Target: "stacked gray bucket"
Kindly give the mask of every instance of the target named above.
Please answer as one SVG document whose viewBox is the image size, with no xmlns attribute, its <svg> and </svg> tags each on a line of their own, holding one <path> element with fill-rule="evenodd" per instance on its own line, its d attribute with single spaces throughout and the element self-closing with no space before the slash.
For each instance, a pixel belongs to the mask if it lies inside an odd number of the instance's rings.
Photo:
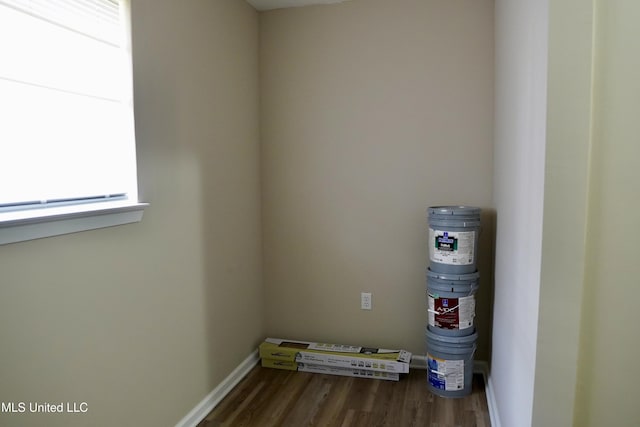
<svg viewBox="0 0 640 427">
<path fill-rule="evenodd" d="M 444 397 L 462 397 L 471 393 L 474 355 L 476 347 L 477 335 L 474 323 L 475 313 L 475 294 L 479 286 L 479 275 L 476 264 L 480 223 L 480 208 L 465 206 L 437 206 L 428 208 L 429 230 L 429 264 L 427 275 L 428 323 L 426 333 L 429 390 L 435 394 Z"/>
</svg>

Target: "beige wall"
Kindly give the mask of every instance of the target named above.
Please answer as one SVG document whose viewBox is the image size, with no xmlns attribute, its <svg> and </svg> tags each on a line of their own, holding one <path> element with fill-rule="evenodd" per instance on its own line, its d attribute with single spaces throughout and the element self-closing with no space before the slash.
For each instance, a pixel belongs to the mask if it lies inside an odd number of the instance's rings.
<svg viewBox="0 0 640 427">
<path fill-rule="evenodd" d="M 355 0 L 335 5 L 271 11 L 260 15 L 260 51 L 264 264 L 268 333 L 277 336 L 390 347 L 402 347 L 419 354 L 425 354 L 426 297 L 424 272 L 427 265 L 426 207 L 436 204 L 467 204 L 490 208 L 492 193 L 493 38 L 493 4 L 492 0 L 449 2 L 417 0 Z M 488 360 L 492 283 L 492 215 L 485 215 L 479 260 L 482 282 L 477 309 L 481 338 L 477 359 Z M 360 292 L 373 292 L 373 311 L 360 311 Z"/>
<path fill-rule="evenodd" d="M 631 1 L 592 1 L 569 0 L 550 3 L 548 111 L 543 243 L 533 426 L 566 425 L 581 427 L 612 425 L 626 427 L 637 426 L 640 422 L 637 406 L 637 380 L 640 376 L 637 361 L 640 355 L 634 316 L 636 302 L 640 296 L 634 267 L 637 263 L 639 233 L 635 213 L 640 207 L 636 183 L 640 178 L 636 162 L 640 155 L 640 147 L 637 143 L 640 90 L 636 77 L 640 69 L 636 46 L 631 42 L 640 36 L 636 23 L 640 17 L 640 6 Z"/>
<path fill-rule="evenodd" d="M 638 159 L 640 154 L 638 113 L 640 109 L 640 58 L 637 41 L 640 37 L 640 5 L 637 1 L 605 0 L 596 2 L 593 126 L 587 241 L 587 258 L 585 274 L 584 303 L 582 309 L 580 352 L 574 427 L 593 427 L 607 425 L 629 427 L 640 425 L 640 412 L 638 408 L 638 381 L 640 377 L 640 344 L 636 317 L 640 291 L 638 276 L 638 264 L 640 229 L 638 223 L 640 204 Z"/>
<path fill-rule="evenodd" d="M 77 426 L 174 425 L 256 348 L 263 335 L 259 217 L 258 80 L 257 73 L 258 15 L 249 5 L 237 0 L 175 2 L 168 0 L 133 0 L 133 21 L 135 92 L 141 199 L 151 203 L 141 223 L 0 247 L 0 395 L 2 401 L 87 402 L 90 410 L 85 415 L 0 415 L 0 426 Z"/>
<path fill-rule="evenodd" d="M 537 343 L 533 413 L 533 426 L 569 426 L 572 422 L 576 382 L 582 294 L 584 286 L 585 251 L 584 243 L 587 226 L 587 205 L 589 172 L 592 44 L 593 26 L 592 2 L 581 0 L 549 1 L 549 39 L 545 163 L 544 208 Z"/>
</svg>

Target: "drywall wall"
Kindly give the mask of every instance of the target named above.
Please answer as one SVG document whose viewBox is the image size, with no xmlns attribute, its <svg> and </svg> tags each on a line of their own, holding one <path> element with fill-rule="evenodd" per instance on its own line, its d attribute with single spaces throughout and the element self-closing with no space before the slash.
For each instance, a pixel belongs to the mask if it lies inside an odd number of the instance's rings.
<svg viewBox="0 0 640 427">
<path fill-rule="evenodd" d="M 498 1 L 496 5 L 496 152 L 494 193 L 498 204 L 504 188 L 499 183 L 505 172 L 505 164 L 498 159 L 506 152 L 500 134 L 509 126 L 521 128 L 527 136 L 543 128 L 547 135 L 531 147 L 544 148 L 543 169 L 536 155 L 536 174 L 529 173 L 525 180 L 541 183 L 539 172 L 544 169 L 544 205 L 535 205 L 537 213 L 543 206 L 542 239 L 539 274 L 533 264 L 521 277 L 538 277 L 539 298 L 525 289 L 518 289 L 519 295 L 538 302 L 537 333 L 533 305 L 527 310 L 526 335 L 507 334 L 499 324 L 499 317 L 508 310 L 501 296 L 504 291 L 501 270 L 505 262 L 517 261 L 517 255 L 508 255 L 501 250 L 502 236 L 505 231 L 505 210 L 497 206 L 496 277 L 493 354 L 491 376 L 503 426 L 596 426 L 605 425 L 636 426 L 640 420 L 634 396 L 639 372 L 636 361 L 640 355 L 640 348 L 634 340 L 633 304 L 639 296 L 633 269 L 637 252 L 635 243 L 640 237 L 633 212 L 639 208 L 635 183 L 639 179 L 634 162 L 640 154 L 636 139 L 639 130 L 636 117 L 640 92 L 636 77 L 640 66 L 632 41 L 639 36 L 635 24 L 640 16 L 640 7 L 629 1 L 590 1 L 568 0 L 548 4 L 548 33 L 539 24 L 544 22 L 543 4 L 532 1 L 525 5 Z M 527 74 L 531 83 L 546 74 L 547 84 L 521 94 L 505 83 L 534 66 L 538 76 Z M 527 53 L 526 47 L 537 43 L 548 34 L 548 67 L 543 68 L 544 57 Z M 501 107 L 506 98 L 521 105 L 522 116 L 509 117 Z M 526 56 L 518 57 L 518 48 L 510 53 L 514 59 L 509 70 L 503 56 L 509 52 L 510 36 Z M 539 127 L 539 112 L 544 110 L 534 101 L 546 93 L 546 123 Z M 537 231 L 530 239 L 528 249 L 539 244 L 540 235 Z M 535 358 L 520 349 L 530 347 L 534 338 Z M 518 361 L 516 365 L 503 363 L 507 357 Z"/>
<path fill-rule="evenodd" d="M 479 258 L 482 281 L 477 308 L 480 337 L 477 358 L 487 360 L 489 344 L 493 229 L 491 221 L 493 94 L 493 4 L 492 0 L 448 2 L 417 0 L 354 0 L 338 4 L 271 11 L 260 14 L 261 120 L 262 144 L 263 257 L 268 333 L 285 337 L 388 347 L 402 347 L 419 354 L 425 354 L 427 238 L 426 208 L 430 205 L 464 203 L 485 208 Z M 360 310 L 360 292 L 373 292 L 373 311 Z"/>
<path fill-rule="evenodd" d="M 585 262 L 585 236 L 587 225 L 587 197 L 588 193 L 591 117 L 592 39 L 593 22 L 592 3 L 578 0 L 549 3 L 549 36 L 547 110 L 547 131 L 544 200 L 544 222 L 540 282 L 540 290 L 533 415 L 533 426 L 567 426 L 572 424 L 579 345 L 579 337 Z"/>
<path fill-rule="evenodd" d="M 502 426 L 523 427 L 531 424 L 535 367 L 542 236 L 545 156 L 547 40 L 547 2 L 534 0 L 519 2 L 496 0 L 495 7 L 495 134 L 493 185 L 494 189 L 493 202 L 497 214 L 495 256 L 495 294 L 493 318 L 493 342 L 490 378 L 498 405 L 498 414 Z"/>
<path fill-rule="evenodd" d="M 258 15 L 247 3 L 235 0 L 176 2 L 168 0 L 137 0 L 132 3 L 136 126 L 141 198 L 151 203 L 141 223 L 10 245 L 0 247 L 0 394 L 2 402 L 88 402 L 86 414 L 0 414 L 0 426 L 126 426 L 174 425 L 258 346 L 263 334 L 259 217 L 258 78 Z"/>
<path fill-rule="evenodd" d="M 593 119 L 593 151 L 591 157 L 587 254 L 576 401 L 573 425 L 583 427 L 610 425 L 629 427 L 640 425 L 640 411 L 637 400 L 638 392 L 640 349 L 636 316 L 640 290 L 637 272 L 640 235 L 637 213 L 640 209 L 640 194 L 638 190 L 640 171 L 637 164 L 640 154 L 638 113 L 640 109 L 640 84 L 637 77 L 640 72 L 640 58 L 637 41 L 639 37 L 640 3 L 632 1 L 596 1 Z"/>
</svg>

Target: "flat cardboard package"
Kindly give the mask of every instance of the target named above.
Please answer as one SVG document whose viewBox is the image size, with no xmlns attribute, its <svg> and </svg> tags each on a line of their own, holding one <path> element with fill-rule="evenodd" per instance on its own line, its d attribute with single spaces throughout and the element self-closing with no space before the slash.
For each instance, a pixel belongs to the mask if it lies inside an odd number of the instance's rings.
<svg viewBox="0 0 640 427">
<path fill-rule="evenodd" d="M 262 358 L 261 361 L 261 365 L 262 367 L 279 369 L 296 371 L 298 370 L 298 366 L 297 362 L 293 361 L 287 361 L 270 359 Z"/>
<path fill-rule="evenodd" d="M 303 372 L 307 372 L 325 374 L 354 377 L 375 379 L 395 381 L 399 381 L 399 373 L 382 372 L 370 370 L 354 368 L 341 368 L 329 366 L 300 363 L 293 361 L 287 361 L 268 359 L 261 359 L 262 367 Z"/>
<path fill-rule="evenodd" d="M 341 368 L 323 365 L 318 365 L 299 363 L 298 366 L 298 371 L 303 372 L 310 372 L 324 374 L 365 378 L 395 381 L 399 381 L 400 374 L 396 373 L 384 372 L 353 368 Z"/>
<path fill-rule="evenodd" d="M 264 359 L 276 360 L 340 368 L 362 369 L 380 372 L 397 373 L 409 373 L 409 365 L 411 358 L 411 353 L 404 350 L 394 350 L 362 347 L 347 345 L 330 344 L 288 340 L 273 338 L 267 338 L 259 347 L 260 357 Z"/>
</svg>

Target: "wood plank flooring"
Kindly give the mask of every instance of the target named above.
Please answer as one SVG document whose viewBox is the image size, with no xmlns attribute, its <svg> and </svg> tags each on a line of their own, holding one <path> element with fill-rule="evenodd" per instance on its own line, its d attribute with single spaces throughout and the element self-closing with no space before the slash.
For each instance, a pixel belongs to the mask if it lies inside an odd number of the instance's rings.
<svg viewBox="0 0 640 427">
<path fill-rule="evenodd" d="M 256 366 L 212 412 L 200 423 L 197 427 L 218 427 L 229 426 L 258 427 L 281 426 L 302 427 L 306 426 L 367 427 L 381 426 L 398 427 L 410 426 L 433 427 L 490 427 L 489 417 L 484 383 L 481 375 L 474 375 L 472 394 L 464 398 L 446 399 L 433 395 L 427 390 L 426 371 L 413 369 L 398 382 L 366 379 L 272 369 Z"/>
</svg>

